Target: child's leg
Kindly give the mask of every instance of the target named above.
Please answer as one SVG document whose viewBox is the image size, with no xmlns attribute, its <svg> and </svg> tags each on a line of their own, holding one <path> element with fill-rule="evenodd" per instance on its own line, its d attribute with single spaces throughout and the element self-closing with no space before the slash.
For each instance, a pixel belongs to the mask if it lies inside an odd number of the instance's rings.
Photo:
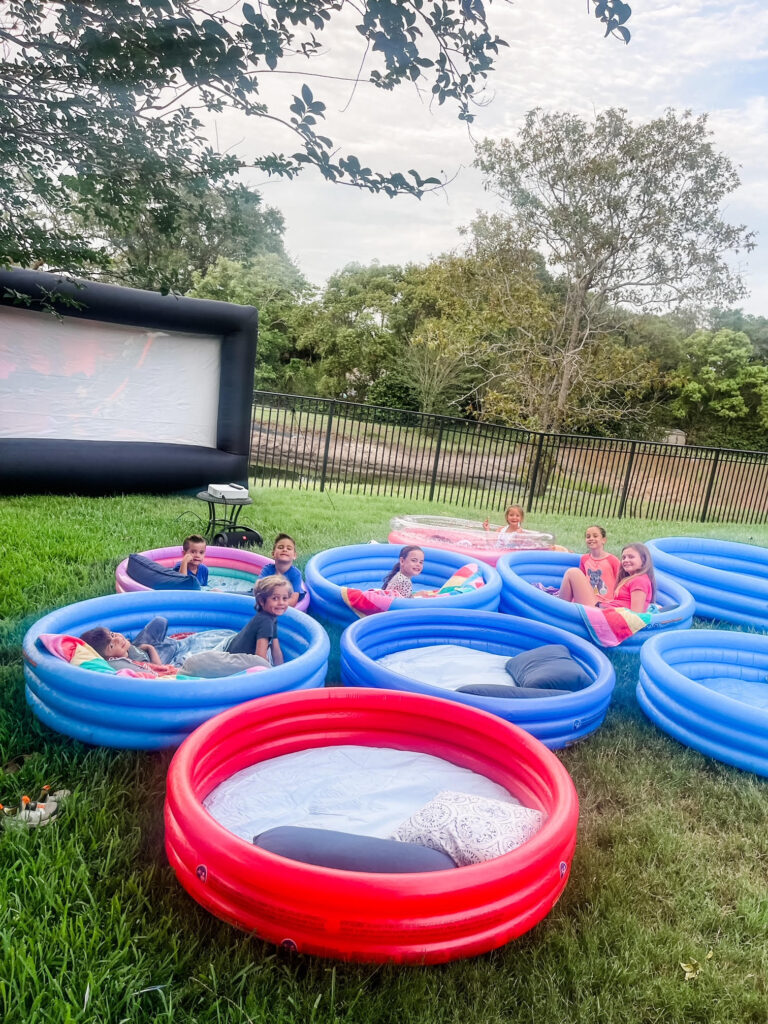
<svg viewBox="0 0 768 1024">
<path fill-rule="evenodd" d="M 166 638 L 168 625 L 167 619 L 161 616 L 156 616 L 142 629 L 132 641 L 134 645 L 138 646 L 139 644 L 146 643 L 156 646 L 164 642 Z"/>
<path fill-rule="evenodd" d="M 156 616 L 148 623 L 132 641 L 135 647 L 146 642 L 155 647 L 162 664 L 170 664 L 178 649 L 179 641 L 167 638 L 168 620 L 162 616 Z"/>
<path fill-rule="evenodd" d="M 577 603 L 593 607 L 598 599 L 587 577 L 577 567 L 571 567 L 566 571 L 557 597 L 573 603 Z"/>
</svg>

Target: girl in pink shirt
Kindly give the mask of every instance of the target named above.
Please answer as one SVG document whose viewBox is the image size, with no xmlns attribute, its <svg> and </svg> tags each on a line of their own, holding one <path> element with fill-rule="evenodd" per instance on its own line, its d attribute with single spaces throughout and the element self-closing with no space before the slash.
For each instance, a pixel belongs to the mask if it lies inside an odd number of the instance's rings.
<svg viewBox="0 0 768 1024">
<path fill-rule="evenodd" d="M 578 570 L 568 569 L 559 596 L 572 602 L 590 606 L 604 607 L 627 608 L 635 612 L 645 612 L 655 596 L 655 581 L 651 555 L 647 547 L 640 542 L 623 547 L 620 560 L 621 564 L 612 598 L 607 600 L 596 593 L 587 577 Z"/>
<path fill-rule="evenodd" d="M 599 600 L 609 600 L 613 598 L 616 584 L 621 568 L 621 564 L 618 558 L 605 550 L 606 532 L 602 526 L 592 525 L 586 529 L 585 539 L 587 548 L 587 553 L 581 557 L 579 568 L 588 579 L 595 593 Z"/>
<path fill-rule="evenodd" d="M 621 566 L 619 558 L 605 551 L 606 530 L 602 527 L 595 524 L 587 528 L 585 538 L 588 551 L 581 558 L 578 569 L 574 567 L 566 569 L 558 596 L 565 600 L 583 603 L 575 594 L 583 592 L 583 577 L 586 577 L 597 601 L 607 601 L 613 599 L 614 591 Z"/>
</svg>

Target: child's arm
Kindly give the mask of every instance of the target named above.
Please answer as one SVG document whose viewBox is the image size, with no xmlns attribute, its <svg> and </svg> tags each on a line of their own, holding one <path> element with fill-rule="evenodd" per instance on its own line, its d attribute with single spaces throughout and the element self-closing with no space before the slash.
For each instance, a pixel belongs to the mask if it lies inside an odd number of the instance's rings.
<svg viewBox="0 0 768 1024">
<path fill-rule="evenodd" d="M 490 527 L 489 524 L 489 520 L 487 517 L 483 522 L 482 526 L 485 531 L 488 531 Z"/>
<path fill-rule="evenodd" d="M 184 552 L 178 569 L 178 572 L 183 575 L 188 575 L 188 570 L 189 564 L 192 556 L 190 552 Z"/>
<path fill-rule="evenodd" d="M 630 597 L 630 610 L 637 613 L 646 612 L 648 604 L 644 591 L 638 588 L 632 590 Z"/>
<path fill-rule="evenodd" d="M 255 648 L 255 654 L 266 659 L 269 652 L 269 638 L 263 637 L 257 640 Z"/>
<path fill-rule="evenodd" d="M 146 643 L 148 644 L 139 644 L 138 648 L 148 654 L 151 664 L 155 665 L 159 665 L 163 664 L 156 649 L 153 645 Z"/>
<path fill-rule="evenodd" d="M 271 649 L 272 653 L 272 660 L 273 666 L 283 665 L 284 661 L 284 657 L 277 637 L 275 636 L 272 641 L 272 645 Z"/>
<path fill-rule="evenodd" d="M 295 590 L 291 595 L 288 602 L 290 607 L 295 607 L 299 600 L 299 595 Z"/>
</svg>

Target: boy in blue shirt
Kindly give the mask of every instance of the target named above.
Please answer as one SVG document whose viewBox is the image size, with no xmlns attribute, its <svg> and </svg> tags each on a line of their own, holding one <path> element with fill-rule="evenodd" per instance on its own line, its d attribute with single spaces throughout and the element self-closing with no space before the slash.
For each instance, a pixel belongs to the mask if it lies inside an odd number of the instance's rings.
<svg viewBox="0 0 768 1024">
<path fill-rule="evenodd" d="M 289 600 L 289 605 L 293 608 L 304 595 L 302 574 L 294 564 L 296 557 L 296 548 L 294 540 L 288 534 L 282 533 L 275 538 L 272 554 L 275 563 L 265 565 L 261 571 L 259 578 L 263 578 L 278 574 L 284 576 L 291 584 L 293 591 Z"/>
<path fill-rule="evenodd" d="M 191 575 L 195 577 L 202 588 L 208 584 L 208 569 L 203 563 L 206 551 L 206 540 L 200 535 L 190 535 L 184 539 L 182 546 L 183 550 L 183 558 L 172 567 L 183 575 Z"/>
</svg>

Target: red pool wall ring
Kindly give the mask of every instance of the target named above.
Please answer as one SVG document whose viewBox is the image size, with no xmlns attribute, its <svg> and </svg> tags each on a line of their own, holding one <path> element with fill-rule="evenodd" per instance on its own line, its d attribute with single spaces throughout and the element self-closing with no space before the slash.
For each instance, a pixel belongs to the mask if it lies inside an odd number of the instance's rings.
<svg viewBox="0 0 768 1024">
<path fill-rule="evenodd" d="M 231 570 L 252 575 L 255 582 L 265 564 L 273 564 L 273 558 L 245 549 L 229 548 L 210 545 L 206 549 L 205 564 L 213 574 L 218 569 Z M 180 561 L 183 555 L 183 548 L 179 545 L 139 552 L 145 557 L 165 567 L 172 567 Z M 116 568 L 116 583 L 115 588 L 118 593 L 141 591 L 149 589 L 131 578 L 127 572 L 127 556 Z M 296 606 L 299 611 L 306 611 L 309 606 L 309 595 L 307 590 Z"/>
<path fill-rule="evenodd" d="M 182 885 L 192 897 L 213 914 L 239 928 L 303 953 L 361 962 L 439 963 L 490 951 L 526 932 L 551 911 L 567 881 L 576 840 L 578 801 L 572 781 L 562 764 L 537 740 L 510 723 L 489 714 L 438 698 L 379 690 L 334 688 L 262 698 L 222 713 L 193 732 L 176 753 L 168 772 L 165 817 L 167 856 Z M 428 753 L 481 773 L 503 786 L 527 805 L 543 810 L 547 816 L 541 831 L 515 851 L 487 862 L 453 870 L 413 874 L 372 874 L 323 868 L 286 859 L 252 845 L 218 824 L 201 803 L 216 786 L 240 770 L 261 761 L 307 748 L 341 744 L 377 745 Z"/>
</svg>

